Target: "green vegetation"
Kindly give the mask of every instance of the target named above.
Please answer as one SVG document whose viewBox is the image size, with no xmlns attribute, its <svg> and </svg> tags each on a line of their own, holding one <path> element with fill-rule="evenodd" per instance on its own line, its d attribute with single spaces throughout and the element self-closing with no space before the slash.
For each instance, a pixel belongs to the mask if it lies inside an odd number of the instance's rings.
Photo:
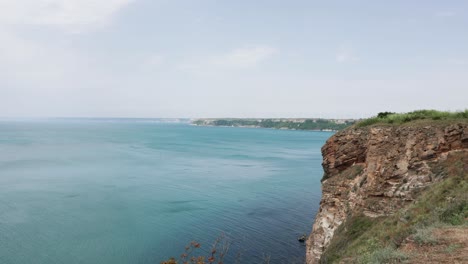
<svg viewBox="0 0 468 264">
<path fill-rule="evenodd" d="M 432 245 L 437 244 L 437 239 L 432 235 L 433 231 L 433 226 L 426 226 L 416 229 L 416 231 L 414 235 L 414 240 L 420 245 Z"/>
<path fill-rule="evenodd" d="M 383 263 L 405 263 L 409 256 L 393 247 L 386 247 L 384 248 L 375 250 L 373 253 L 368 256 L 370 257 L 365 257 L 360 260 L 360 262 L 370 263 L 374 263 L 378 264 Z"/>
<path fill-rule="evenodd" d="M 418 110 L 413 112 L 403 113 L 381 112 L 375 117 L 368 118 L 358 122 L 356 125 L 358 127 L 363 127 L 372 125 L 377 124 L 395 124 L 397 125 L 417 120 L 447 120 L 468 119 L 468 110 L 456 112 L 451 112 L 432 110 Z"/>
<path fill-rule="evenodd" d="M 348 179 L 353 179 L 357 177 L 357 176 L 361 174 L 364 168 L 364 166 L 359 164 L 352 166 L 348 169 L 346 170 L 342 173 L 344 177 L 345 177 Z"/>
<path fill-rule="evenodd" d="M 339 174 L 336 178 L 345 178 L 349 180 L 356 178 L 357 176 L 361 174 L 364 169 L 364 166 L 360 164 L 355 164 L 357 165 L 351 166 L 347 168 Z M 321 180 L 321 182 L 322 182 L 330 177 L 329 176 L 328 174 L 324 174 Z"/>
<path fill-rule="evenodd" d="M 328 130 L 339 131 L 354 124 L 358 127 L 364 127 L 376 124 L 398 125 L 414 121 L 421 120 L 435 121 L 444 120 L 468 120 L 468 110 L 454 112 L 431 110 L 416 110 L 416 111 L 405 113 L 383 112 L 378 113 L 377 116 L 362 120 L 357 123 L 353 120 L 316 119 L 199 119 L 192 122 L 195 125 L 239 127 L 250 127 L 269 128 L 280 129 L 303 130 Z"/>
<path fill-rule="evenodd" d="M 320 263 L 332 263 L 337 262 L 341 259 L 349 244 L 358 239 L 367 230 L 373 226 L 374 222 L 369 218 L 362 215 L 350 216 L 335 232 L 334 237 L 324 253 L 321 258 Z M 373 249 L 377 248 L 374 244 L 372 240 L 369 240 L 371 244 L 367 245 L 368 248 Z"/>
<path fill-rule="evenodd" d="M 457 244 L 452 244 L 448 246 L 445 250 L 445 252 L 451 254 L 456 250 L 462 247 L 461 245 Z"/>
<path fill-rule="evenodd" d="M 353 124 L 355 122 L 351 120 L 347 120 L 339 121 L 341 120 L 321 119 L 200 119 L 194 121 L 193 124 L 198 125 L 223 126 L 236 127 L 255 127 L 266 128 L 283 129 L 306 130 L 341 130 Z"/>
<path fill-rule="evenodd" d="M 411 236 L 416 243 L 432 245 L 439 243 L 432 235 L 432 228 L 441 228 L 449 226 L 456 226 L 468 228 L 468 165 L 468 157 L 465 152 L 459 152 L 449 154 L 446 160 L 430 164 L 435 174 L 434 177 L 438 177 L 442 180 L 429 187 L 420 194 L 416 201 L 391 216 L 372 219 L 362 214 L 350 215 L 343 225 L 338 228 L 327 249 L 322 256 L 322 263 L 337 263 L 344 260 L 348 263 L 402 263 L 409 257 L 398 250 L 404 240 Z"/>
</svg>

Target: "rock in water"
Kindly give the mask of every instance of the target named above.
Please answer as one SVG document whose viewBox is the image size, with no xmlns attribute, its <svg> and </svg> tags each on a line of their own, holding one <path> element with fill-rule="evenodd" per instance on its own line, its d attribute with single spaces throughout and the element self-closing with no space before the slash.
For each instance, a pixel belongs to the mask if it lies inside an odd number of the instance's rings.
<svg viewBox="0 0 468 264">
<path fill-rule="evenodd" d="M 305 234 L 301 235 L 299 238 L 298 236 L 298 241 L 302 243 L 303 243 L 307 240 L 307 236 Z"/>
</svg>

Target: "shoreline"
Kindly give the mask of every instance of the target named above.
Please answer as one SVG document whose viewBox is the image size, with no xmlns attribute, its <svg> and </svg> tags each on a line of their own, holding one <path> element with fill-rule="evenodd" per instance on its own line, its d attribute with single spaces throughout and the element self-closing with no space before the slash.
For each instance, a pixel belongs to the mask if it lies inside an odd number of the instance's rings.
<svg viewBox="0 0 468 264">
<path fill-rule="evenodd" d="M 344 129 L 354 124 L 358 120 L 350 119 L 334 119 L 312 118 L 265 118 L 255 119 L 247 118 L 241 119 L 228 118 L 222 119 L 211 118 L 207 119 L 192 119 L 190 125 L 205 126 L 233 127 L 250 128 L 268 128 L 280 130 L 293 130 L 316 131 L 336 132 Z"/>
<path fill-rule="evenodd" d="M 240 126 L 242 125 L 236 126 L 214 125 L 212 125 L 206 124 L 202 125 L 190 123 L 189 125 L 193 126 L 204 127 L 216 127 L 235 128 L 252 128 L 250 129 L 256 128 L 263 129 L 280 130 L 299 131 L 303 131 L 322 132 L 337 132 L 340 130 L 324 129 L 305 129 L 285 128 L 287 127 L 281 128 L 268 127 L 254 126 Z"/>
</svg>

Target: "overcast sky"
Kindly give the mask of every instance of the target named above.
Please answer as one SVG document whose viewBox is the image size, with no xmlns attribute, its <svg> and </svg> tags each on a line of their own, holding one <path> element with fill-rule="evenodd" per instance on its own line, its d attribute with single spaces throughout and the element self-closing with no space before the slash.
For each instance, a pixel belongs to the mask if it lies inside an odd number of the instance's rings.
<svg viewBox="0 0 468 264">
<path fill-rule="evenodd" d="M 369 116 L 381 111 L 406 111 L 425 108 L 445 110 L 460 110 L 468 108 L 468 1 L 413 0 L 326 1 L 224 0 L 0 0 L 0 116 L 7 117 L 335 117 L 340 118 Z"/>
</svg>

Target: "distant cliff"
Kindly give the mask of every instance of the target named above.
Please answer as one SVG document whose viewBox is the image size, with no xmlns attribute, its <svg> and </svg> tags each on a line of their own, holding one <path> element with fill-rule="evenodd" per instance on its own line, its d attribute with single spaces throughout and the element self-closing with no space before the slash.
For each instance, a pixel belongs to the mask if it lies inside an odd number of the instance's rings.
<svg viewBox="0 0 468 264">
<path fill-rule="evenodd" d="M 446 199 L 454 203 L 461 211 L 454 211 L 453 215 L 462 214 L 460 220 L 466 223 L 465 215 L 468 211 L 467 197 L 468 151 L 468 119 L 429 121 L 422 120 L 398 125 L 384 124 L 359 127 L 355 125 L 333 135 L 322 148 L 324 175 L 322 181 L 322 197 L 319 211 L 316 216 L 312 232 L 307 242 L 307 263 L 353 263 L 366 254 L 371 258 L 374 251 L 378 249 L 400 250 L 405 241 L 410 241 L 417 231 L 416 226 L 429 226 L 438 219 L 442 219 L 445 213 L 452 217 L 451 213 L 446 213 L 448 205 Z M 424 195 L 427 190 L 436 192 L 430 186 L 445 181 L 453 176 L 453 186 L 446 183 L 436 186 L 441 189 L 439 198 L 434 196 L 434 205 L 427 205 L 425 200 L 417 200 Z M 437 215 L 429 210 L 430 206 L 438 207 Z M 444 197 L 453 191 L 453 196 Z"/>
<path fill-rule="evenodd" d="M 356 120 L 348 119 L 328 119 L 314 118 L 310 119 L 296 118 L 281 118 L 277 119 L 263 118 L 259 119 L 237 118 L 228 118 L 224 119 L 197 119 L 192 121 L 192 125 L 205 126 L 213 126 L 236 127 L 268 128 L 278 129 L 301 130 L 335 131 L 341 130 L 353 124 Z"/>
</svg>

